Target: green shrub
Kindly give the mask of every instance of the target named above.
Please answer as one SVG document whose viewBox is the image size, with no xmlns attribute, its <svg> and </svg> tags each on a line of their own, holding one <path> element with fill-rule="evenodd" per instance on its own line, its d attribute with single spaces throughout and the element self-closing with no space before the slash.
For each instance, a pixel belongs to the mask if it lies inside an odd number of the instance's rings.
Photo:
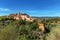
<svg viewBox="0 0 60 40">
<path fill-rule="evenodd" d="M 60 24 L 56 25 L 58 26 L 52 28 L 50 32 L 50 34 L 49 32 L 46 36 L 46 39 L 44 40 L 60 40 Z"/>
</svg>

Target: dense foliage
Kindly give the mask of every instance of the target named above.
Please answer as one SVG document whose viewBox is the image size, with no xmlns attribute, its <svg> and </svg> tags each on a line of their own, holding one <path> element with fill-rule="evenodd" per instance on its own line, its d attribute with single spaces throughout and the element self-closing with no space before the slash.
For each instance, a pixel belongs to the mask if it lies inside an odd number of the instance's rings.
<svg viewBox="0 0 60 40">
<path fill-rule="evenodd" d="M 44 24 L 45 28 L 45 32 L 44 33 L 39 29 L 38 22 L 39 21 L 35 20 L 32 22 L 27 21 L 23 20 L 18 20 L 18 21 L 13 19 L 12 17 L 7 18 L 3 17 L 0 17 L 0 40 L 59 40 L 59 30 L 58 32 L 59 28 L 60 27 L 56 27 L 59 26 L 56 24 L 52 25 L 52 23 L 51 25 L 52 21 L 56 20 L 57 21 L 59 19 L 50 19 L 46 20 L 44 18 L 41 22 Z M 57 25 L 58 26 L 56 26 L 56 25 Z M 58 38 L 57 39 L 57 37 L 58 37 Z"/>
</svg>

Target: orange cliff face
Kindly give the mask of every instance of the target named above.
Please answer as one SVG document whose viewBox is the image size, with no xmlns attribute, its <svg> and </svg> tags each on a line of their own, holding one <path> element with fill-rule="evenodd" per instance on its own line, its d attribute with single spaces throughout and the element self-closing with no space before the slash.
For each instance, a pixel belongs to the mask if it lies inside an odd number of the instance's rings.
<svg viewBox="0 0 60 40">
<path fill-rule="evenodd" d="M 39 27 L 40 30 L 44 32 L 45 32 L 45 28 L 43 23 L 38 23 Z"/>
</svg>

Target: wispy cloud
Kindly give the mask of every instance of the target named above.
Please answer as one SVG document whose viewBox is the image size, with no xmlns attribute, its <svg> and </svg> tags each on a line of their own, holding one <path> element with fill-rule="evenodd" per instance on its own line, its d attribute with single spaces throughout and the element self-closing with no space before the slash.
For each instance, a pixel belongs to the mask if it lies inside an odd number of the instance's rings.
<svg viewBox="0 0 60 40">
<path fill-rule="evenodd" d="M 35 13 L 39 13 L 37 14 L 41 13 L 45 14 L 54 13 L 56 11 L 52 11 L 44 10 L 32 10 L 30 11 L 30 10 L 26 12 Z"/>
<path fill-rule="evenodd" d="M 26 12 L 32 15 L 37 16 L 60 16 L 60 10 L 27 10 Z"/>
<path fill-rule="evenodd" d="M 9 11 L 11 9 L 4 8 L 0 8 L 0 11 Z"/>
</svg>

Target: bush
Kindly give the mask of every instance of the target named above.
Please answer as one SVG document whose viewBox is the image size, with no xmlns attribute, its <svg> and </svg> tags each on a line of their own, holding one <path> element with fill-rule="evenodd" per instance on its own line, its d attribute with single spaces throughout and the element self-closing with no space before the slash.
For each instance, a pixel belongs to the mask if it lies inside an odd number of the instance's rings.
<svg viewBox="0 0 60 40">
<path fill-rule="evenodd" d="M 58 25 L 57 26 L 52 28 L 50 32 L 50 34 L 49 32 L 46 36 L 46 39 L 44 40 L 60 40 L 60 24 Z"/>
</svg>

